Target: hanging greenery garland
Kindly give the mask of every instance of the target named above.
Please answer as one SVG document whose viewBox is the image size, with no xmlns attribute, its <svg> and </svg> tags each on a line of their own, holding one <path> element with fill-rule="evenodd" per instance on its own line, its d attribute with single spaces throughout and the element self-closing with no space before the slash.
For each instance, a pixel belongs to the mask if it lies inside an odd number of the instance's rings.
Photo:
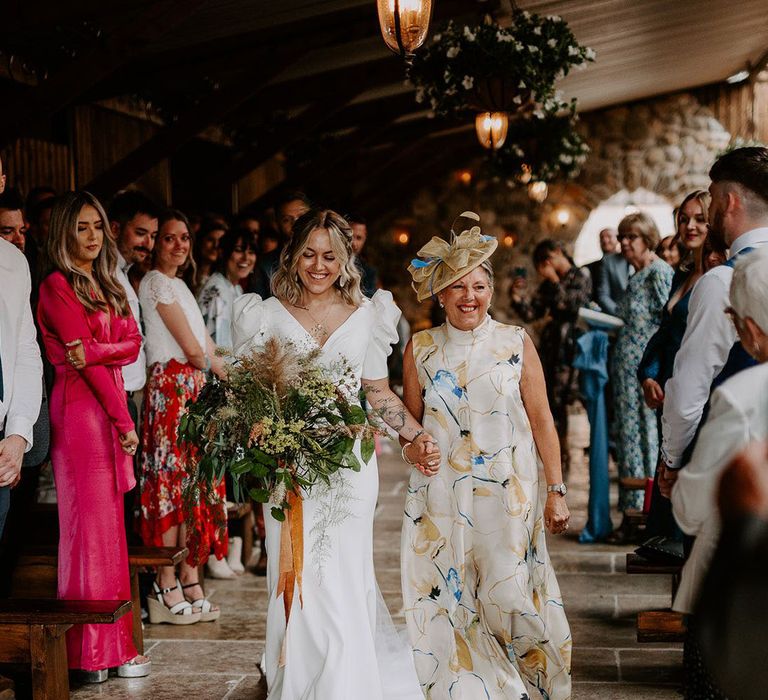
<svg viewBox="0 0 768 700">
<path fill-rule="evenodd" d="M 417 54 L 407 72 L 410 82 L 416 87 L 416 102 L 428 104 L 438 116 L 456 115 L 472 111 L 509 112 L 511 117 L 532 115 L 540 119 L 569 107 L 555 90 L 555 83 L 576 67 L 583 67 L 596 56 L 592 50 L 580 45 L 564 20 L 556 16 L 543 17 L 526 11 L 514 10 L 510 27 L 500 27 L 488 17 L 484 23 L 475 26 L 459 25 L 452 21 Z"/>
<path fill-rule="evenodd" d="M 575 178 L 579 173 L 589 153 L 589 147 L 576 130 L 577 119 L 573 106 L 564 114 L 555 115 L 551 114 L 542 119 L 534 119 L 517 123 L 514 129 L 510 129 L 506 143 L 497 151 L 493 152 L 488 159 L 489 173 L 495 176 L 514 179 L 524 184 L 530 181 L 550 182 L 560 179 L 567 180 Z"/>
</svg>

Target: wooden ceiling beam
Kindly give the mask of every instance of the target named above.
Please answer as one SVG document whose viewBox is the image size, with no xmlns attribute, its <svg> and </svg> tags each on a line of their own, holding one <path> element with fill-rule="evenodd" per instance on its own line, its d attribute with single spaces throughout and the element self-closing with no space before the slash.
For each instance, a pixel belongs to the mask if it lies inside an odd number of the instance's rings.
<svg viewBox="0 0 768 700">
<path fill-rule="evenodd" d="M 404 174 L 381 185 L 376 194 L 355 200 L 355 207 L 370 220 L 375 220 L 396 207 L 401 211 L 403 203 L 425 185 L 449 171 L 462 166 L 465 160 L 471 158 L 476 151 L 475 144 L 464 144 L 451 148 L 443 146 L 433 150 Z"/>
<path fill-rule="evenodd" d="M 355 84 L 348 84 L 337 92 L 326 94 L 324 98 L 311 105 L 272 136 L 266 142 L 233 157 L 229 174 L 231 181 L 235 182 L 271 158 L 279 152 L 306 137 L 340 111 L 361 92 L 361 88 Z"/>
<path fill-rule="evenodd" d="M 260 78 L 249 81 L 240 81 L 216 91 L 202 102 L 196 105 L 180 116 L 175 122 L 163 127 L 152 137 L 92 181 L 87 188 L 99 196 L 109 196 L 132 182 L 210 125 L 221 123 L 235 109 L 249 99 L 253 99 L 274 76 L 296 60 L 301 60 L 301 55 L 293 54 L 289 56 L 283 56 L 262 68 Z"/>
<path fill-rule="evenodd" d="M 65 66 L 39 85 L 25 90 L 13 104 L 4 104 L 0 114 L 0 146 L 7 144 L 25 133 L 39 122 L 72 103 L 91 88 L 109 76 L 120 66 L 131 60 L 146 42 L 156 40 L 173 29 L 176 23 L 201 7 L 208 0 L 164 0 L 152 4 L 136 14 L 133 20 L 122 25 L 115 31 L 94 44 L 94 48 Z"/>
</svg>

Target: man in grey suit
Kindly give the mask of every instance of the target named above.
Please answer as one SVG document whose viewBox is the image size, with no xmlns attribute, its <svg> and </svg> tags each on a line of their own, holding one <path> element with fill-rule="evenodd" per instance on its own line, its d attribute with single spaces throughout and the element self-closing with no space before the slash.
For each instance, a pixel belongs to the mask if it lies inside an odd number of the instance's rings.
<svg viewBox="0 0 768 700">
<path fill-rule="evenodd" d="M 600 232 L 600 246 L 604 254 L 602 258 L 586 266 L 592 278 L 592 300 L 597 303 L 604 312 L 616 316 L 619 302 L 625 292 L 630 274 L 630 266 L 621 254 L 616 252 L 618 248 L 617 232 L 613 229 L 607 228 Z"/>
</svg>

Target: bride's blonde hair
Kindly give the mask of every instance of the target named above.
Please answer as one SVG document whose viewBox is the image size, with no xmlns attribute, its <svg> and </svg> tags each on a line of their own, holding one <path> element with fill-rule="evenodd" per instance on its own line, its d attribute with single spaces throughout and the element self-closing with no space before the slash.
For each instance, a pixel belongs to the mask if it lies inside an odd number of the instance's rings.
<svg viewBox="0 0 768 700">
<path fill-rule="evenodd" d="M 360 272 L 356 265 L 352 251 L 352 230 L 350 225 L 340 214 L 328 209 L 311 209 L 296 220 L 293 229 L 293 236 L 281 253 L 279 266 L 272 278 L 271 289 L 274 296 L 296 306 L 301 302 L 303 287 L 297 272 L 299 259 L 307 247 L 310 236 L 317 229 L 325 230 L 329 235 L 331 248 L 340 264 L 340 274 L 335 283 L 345 303 L 358 307 L 362 304 L 361 279 Z"/>
</svg>

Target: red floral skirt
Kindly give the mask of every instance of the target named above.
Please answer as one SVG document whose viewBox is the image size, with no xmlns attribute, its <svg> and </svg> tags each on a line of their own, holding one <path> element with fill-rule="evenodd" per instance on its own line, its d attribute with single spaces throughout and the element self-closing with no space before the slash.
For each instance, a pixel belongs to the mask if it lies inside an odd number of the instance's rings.
<svg viewBox="0 0 768 700">
<path fill-rule="evenodd" d="M 189 364 L 172 360 L 166 364 L 157 363 L 151 366 L 145 391 L 142 436 L 140 533 L 146 546 L 163 546 L 162 536 L 169 528 L 186 523 L 187 527 L 186 545 L 189 550 L 188 563 L 195 567 L 206 560 L 211 550 L 219 559 L 226 555 L 228 542 L 226 523 L 226 489 L 223 479 L 213 492 L 202 487 L 199 500 L 190 503 L 183 493 L 185 481 L 196 465 L 196 450 L 187 446 L 179 447 L 177 439 L 179 422 L 187 401 L 196 398 L 205 382 L 205 374 Z"/>
</svg>

